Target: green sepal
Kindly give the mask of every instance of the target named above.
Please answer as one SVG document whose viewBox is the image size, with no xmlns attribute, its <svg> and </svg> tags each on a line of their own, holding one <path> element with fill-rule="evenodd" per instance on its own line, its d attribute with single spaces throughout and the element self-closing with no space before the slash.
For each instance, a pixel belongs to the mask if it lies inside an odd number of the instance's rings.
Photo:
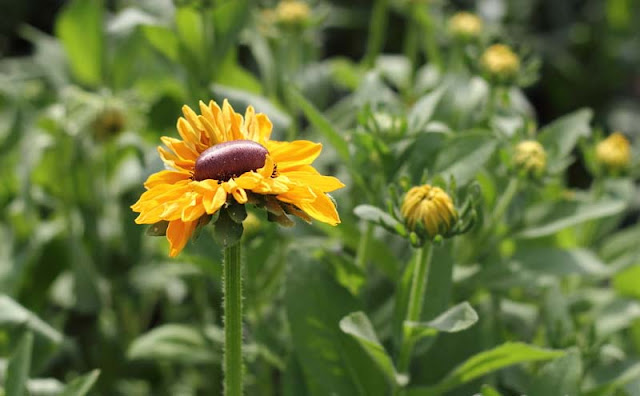
<svg viewBox="0 0 640 396">
<path fill-rule="evenodd" d="M 229 247 L 239 242 L 243 233 L 243 225 L 234 221 L 230 216 L 228 209 L 223 209 L 218 212 L 220 212 L 219 217 L 214 226 L 214 238 L 218 243 L 224 247 Z"/>
<path fill-rule="evenodd" d="M 156 223 L 150 225 L 147 229 L 146 234 L 150 236 L 166 236 L 166 232 L 169 224 L 169 222 L 163 220 Z"/>
<path fill-rule="evenodd" d="M 247 215 L 245 205 L 241 204 L 230 204 L 226 210 L 226 211 L 231 219 L 235 222 L 240 224 L 246 219 Z"/>
</svg>

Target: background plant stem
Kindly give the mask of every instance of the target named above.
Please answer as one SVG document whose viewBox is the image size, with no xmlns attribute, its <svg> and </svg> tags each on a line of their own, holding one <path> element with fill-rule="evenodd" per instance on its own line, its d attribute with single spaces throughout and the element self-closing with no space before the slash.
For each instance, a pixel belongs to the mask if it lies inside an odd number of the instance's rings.
<svg viewBox="0 0 640 396">
<path fill-rule="evenodd" d="M 224 248 L 223 291 L 224 289 L 224 329 L 225 335 L 224 358 L 224 396 L 240 396 L 243 392 L 243 385 L 242 381 L 243 375 L 242 348 L 242 275 L 241 252 L 241 241 L 235 244 Z"/>
<path fill-rule="evenodd" d="M 386 32 L 387 16 L 388 0 L 377 0 L 374 5 L 371 18 L 367 46 L 367 51 L 363 61 L 365 65 L 370 68 L 374 66 L 377 57 L 383 49 L 384 39 Z"/>
</svg>

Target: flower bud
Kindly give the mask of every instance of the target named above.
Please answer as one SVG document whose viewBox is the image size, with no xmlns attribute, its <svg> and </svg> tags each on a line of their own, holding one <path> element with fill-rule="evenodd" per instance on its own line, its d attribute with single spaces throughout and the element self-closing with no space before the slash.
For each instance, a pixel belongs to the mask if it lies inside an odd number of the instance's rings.
<svg viewBox="0 0 640 396">
<path fill-rule="evenodd" d="M 483 23 L 481 19 L 474 14 L 467 12 L 458 12 L 451 17 L 448 24 L 449 32 L 455 37 L 463 41 L 467 41 L 477 37 L 481 34 L 483 27 Z"/>
<path fill-rule="evenodd" d="M 404 199 L 401 210 L 403 216 L 409 229 L 420 233 L 424 233 L 428 239 L 432 239 L 439 235 L 445 235 L 453 228 L 458 218 L 458 214 L 449 195 L 439 187 L 433 187 L 429 185 L 412 187 L 407 193 Z"/>
<path fill-rule="evenodd" d="M 283 25 L 294 26 L 302 26 L 309 20 L 311 11 L 309 6 L 305 2 L 294 0 L 282 0 L 277 6 L 275 11 L 278 22 Z"/>
<path fill-rule="evenodd" d="M 481 66 L 491 79 L 501 81 L 509 80 L 515 77 L 519 71 L 520 67 L 520 60 L 518 56 L 509 46 L 502 44 L 494 44 L 485 50 L 481 58 Z"/>
<path fill-rule="evenodd" d="M 529 176 L 539 177 L 543 174 L 546 168 L 547 157 L 543 146 L 539 142 L 532 140 L 525 140 L 518 144 L 515 149 L 515 154 L 513 158 L 513 162 L 516 168 L 520 170 L 524 170 Z"/>
<path fill-rule="evenodd" d="M 93 121 L 92 126 L 96 139 L 102 141 L 118 135 L 125 127 L 126 119 L 124 112 L 117 107 L 107 107 L 98 113 Z"/>
<path fill-rule="evenodd" d="M 622 134 L 618 132 L 616 132 L 600 142 L 596 147 L 596 157 L 599 163 L 603 165 L 610 171 L 618 171 L 623 170 L 629 167 L 631 160 L 631 149 L 629 140 Z"/>
</svg>

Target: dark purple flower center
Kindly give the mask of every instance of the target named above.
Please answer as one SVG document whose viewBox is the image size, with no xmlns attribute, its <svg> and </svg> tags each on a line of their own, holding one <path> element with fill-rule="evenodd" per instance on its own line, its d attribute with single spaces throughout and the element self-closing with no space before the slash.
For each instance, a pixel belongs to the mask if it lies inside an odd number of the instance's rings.
<svg viewBox="0 0 640 396">
<path fill-rule="evenodd" d="M 246 172 L 254 171 L 263 167 L 265 163 L 268 152 L 266 148 L 258 143 L 250 140 L 236 140 L 218 144 L 209 148 L 202 152 L 196 160 L 193 179 L 199 181 L 209 179 L 224 181 L 241 175 Z"/>
</svg>

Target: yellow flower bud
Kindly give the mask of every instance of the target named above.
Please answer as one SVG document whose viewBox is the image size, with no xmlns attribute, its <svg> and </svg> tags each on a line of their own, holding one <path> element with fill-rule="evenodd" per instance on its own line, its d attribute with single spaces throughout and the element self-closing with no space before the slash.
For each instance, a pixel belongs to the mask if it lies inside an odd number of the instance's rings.
<svg viewBox="0 0 640 396">
<path fill-rule="evenodd" d="M 516 167 L 521 170 L 524 170 L 527 174 L 538 177 L 542 175 L 546 168 L 547 157 L 543 146 L 539 142 L 532 140 L 527 140 L 519 143 L 516 147 L 513 161 Z"/>
<path fill-rule="evenodd" d="M 481 19 L 474 14 L 467 12 L 458 12 L 451 17 L 449 21 L 449 30 L 451 34 L 457 38 L 464 40 L 468 40 L 479 36 L 483 28 L 483 23 Z"/>
<path fill-rule="evenodd" d="M 288 25 L 303 25 L 308 21 L 311 11 L 307 3 L 301 1 L 291 0 L 283 0 L 277 5 L 275 12 L 278 20 L 281 24 Z"/>
<path fill-rule="evenodd" d="M 631 149 L 629 140 L 622 134 L 617 131 L 596 145 L 596 157 L 599 162 L 611 171 L 616 171 L 623 170 L 629 167 L 631 160 Z"/>
<path fill-rule="evenodd" d="M 518 56 L 509 46 L 502 44 L 494 44 L 485 50 L 481 58 L 481 64 L 486 73 L 488 73 L 492 78 L 502 80 L 513 78 L 518 72 L 520 68 L 520 60 Z"/>
<path fill-rule="evenodd" d="M 412 187 L 406 194 L 401 210 L 403 216 L 409 229 L 416 231 L 424 230 L 427 237 L 431 239 L 438 235 L 446 235 L 456 222 L 458 218 L 458 214 L 449 195 L 439 187 L 433 187 L 429 185 Z"/>
</svg>

